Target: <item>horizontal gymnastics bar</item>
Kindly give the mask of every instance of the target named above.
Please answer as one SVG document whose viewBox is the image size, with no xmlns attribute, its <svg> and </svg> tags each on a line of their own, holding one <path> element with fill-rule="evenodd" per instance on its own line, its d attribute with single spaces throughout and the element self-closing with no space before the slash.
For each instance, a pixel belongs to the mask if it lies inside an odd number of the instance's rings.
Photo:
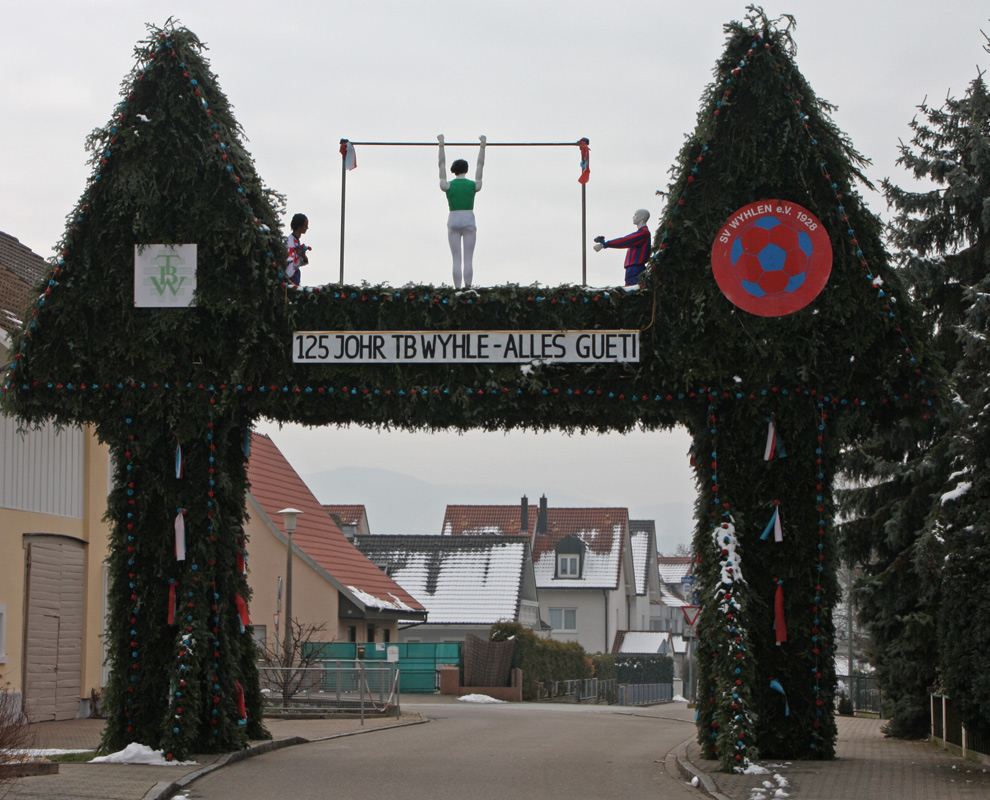
<svg viewBox="0 0 990 800">
<path fill-rule="evenodd" d="M 486 142 L 487 147 L 509 146 L 514 147 L 538 147 L 545 146 L 549 147 L 566 146 L 572 147 L 580 145 L 578 140 L 573 142 L 561 142 L 557 143 L 545 142 Z M 365 142 L 345 140 L 340 141 L 347 142 L 355 146 L 422 146 L 435 147 L 439 146 L 440 142 Z M 471 142 L 444 142 L 444 146 L 459 147 L 480 146 L 480 141 Z"/>
</svg>

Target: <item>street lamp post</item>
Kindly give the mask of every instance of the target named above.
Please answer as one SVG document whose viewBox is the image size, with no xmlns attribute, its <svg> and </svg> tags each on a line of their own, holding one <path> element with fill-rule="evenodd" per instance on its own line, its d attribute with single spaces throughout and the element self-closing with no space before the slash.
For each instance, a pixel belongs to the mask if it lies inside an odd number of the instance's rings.
<svg viewBox="0 0 990 800">
<path fill-rule="evenodd" d="M 303 512 L 292 507 L 276 512 L 282 516 L 287 539 L 287 553 L 285 587 L 285 620 L 284 643 L 284 666 L 291 666 L 292 641 L 292 536 L 296 527 L 297 516 Z"/>
</svg>

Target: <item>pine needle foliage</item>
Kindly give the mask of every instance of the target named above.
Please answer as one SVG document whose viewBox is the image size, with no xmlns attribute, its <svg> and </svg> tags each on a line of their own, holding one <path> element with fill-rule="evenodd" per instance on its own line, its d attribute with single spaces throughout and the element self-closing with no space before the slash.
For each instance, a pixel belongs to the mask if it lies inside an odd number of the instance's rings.
<svg viewBox="0 0 990 800">
<path fill-rule="evenodd" d="M 934 688 L 950 696 L 970 730 L 990 734 L 990 686 L 983 663 L 990 640 L 985 592 L 990 535 L 987 500 L 990 494 L 984 468 L 988 451 L 986 377 L 990 362 L 987 345 L 990 275 L 990 97 L 981 71 L 961 98 L 949 97 L 937 108 L 923 102 L 911 123 L 912 141 L 901 145 L 898 163 L 929 187 L 918 190 L 884 182 L 885 194 L 896 213 L 890 234 L 915 296 L 934 335 L 944 369 L 950 373 L 955 402 L 938 407 L 937 426 L 929 432 L 907 429 L 888 431 L 852 459 L 853 470 L 878 476 L 873 485 L 850 493 L 856 513 L 846 539 L 850 556 L 867 564 L 867 576 L 859 591 L 860 612 L 868 627 L 893 734 L 915 737 L 928 730 L 928 693 Z"/>
</svg>

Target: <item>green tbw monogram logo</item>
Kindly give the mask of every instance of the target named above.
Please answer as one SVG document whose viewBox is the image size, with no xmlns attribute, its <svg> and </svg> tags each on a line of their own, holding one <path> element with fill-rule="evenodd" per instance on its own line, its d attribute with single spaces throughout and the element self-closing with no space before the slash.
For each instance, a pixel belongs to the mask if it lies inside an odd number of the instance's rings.
<svg viewBox="0 0 990 800">
<path fill-rule="evenodd" d="M 178 267 L 185 263 L 183 258 L 175 253 L 162 253 L 154 258 L 160 268 L 160 277 L 157 278 L 153 275 L 148 276 L 159 295 L 164 295 L 167 290 L 171 292 L 172 296 L 176 296 L 180 290 L 187 278 L 178 274 Z"/>
</svg>

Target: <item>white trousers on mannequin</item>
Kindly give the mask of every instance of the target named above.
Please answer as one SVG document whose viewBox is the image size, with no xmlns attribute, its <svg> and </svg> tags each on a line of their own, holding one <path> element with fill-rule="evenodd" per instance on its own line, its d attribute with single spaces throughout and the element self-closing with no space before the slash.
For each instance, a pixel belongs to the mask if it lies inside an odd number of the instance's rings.
<svg viewBox="0 0 990 800">
<path fill-rule="evenodd" d="M 449 211 L 448 224 L 448 240 L 452 257 L 452 264 L 453 280 L 455 288 L 461 288 L 462 282 L 462 251 L 463 253 L 463 282 L 467 289 L 471 287 L 473 280 L 473 256 L 476 240 L 477 231 L 474 212 L 469 210 Z"/>
</svg>

